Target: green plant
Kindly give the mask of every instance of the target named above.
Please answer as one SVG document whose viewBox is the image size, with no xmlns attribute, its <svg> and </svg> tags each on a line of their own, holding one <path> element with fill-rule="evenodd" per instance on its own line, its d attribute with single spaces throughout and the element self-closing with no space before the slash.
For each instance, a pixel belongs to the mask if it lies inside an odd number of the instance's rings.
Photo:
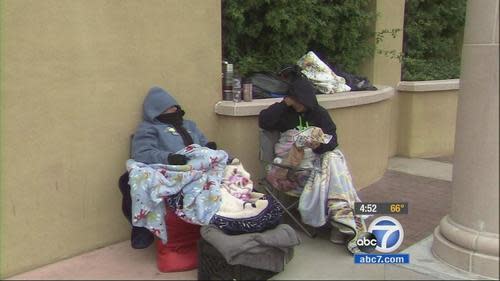
<svg viewBox="0 0 500 281">
<path fill-rule="evenodd" d="M 464 25 L 465 21 L 466 0 L 443 0 L 439 1 L 419 0 L 407 0 L 405 10 L 404 47 L 402 74 L 402 80 L 410 81 L 429 80 L 434 80 L 458 78 L 460 74 L 460 58 Z"/>
<path fill-rule="evenodd" d="M 369 39 L 374 36 L 373 27 L 376 14 L 370 6 L 371 0 L 302 0 L 298 1 L 276 0 L 223 0 L 222 4 L 223 26 L 223 52 L 224 58 L 235 64 L 243 75 L 253 71 L 276 71 L 285 65 L 294 63 L 307 52 L 312 50 L 327 63 L 339 65 L 345 70 L 351 72 L 356 72 L 363 61 L 372 56 L 375 50 L 374 44 Z"/>
</svg>

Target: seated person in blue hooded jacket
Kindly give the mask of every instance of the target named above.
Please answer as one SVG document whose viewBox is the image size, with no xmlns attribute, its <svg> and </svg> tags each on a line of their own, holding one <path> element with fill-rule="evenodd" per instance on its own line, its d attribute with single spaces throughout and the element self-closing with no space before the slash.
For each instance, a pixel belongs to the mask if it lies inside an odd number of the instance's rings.
<svg viewBox="0 0 500 281">
<path fill-rule="evenodd" d="M 132 158 L 137 161 L 148 164 L 158 163 L 176 165 L 181 165 L 186 164 L 188 159 L 182 155 L 174 154 L 178 151 L 191 144 L 197 144 L 213 149 L 217 148 L 215 142 L 208 142 L 206 138 L 193 121 L 182 119 L 185 113 L 173 97 L 166 91 L 158 87 L 153 87 L 149 92 L 144 101 L 143 110 L 143 121 L 139 126 L 134 136 L 132 146 Z"/>
<path fill-rule="evenodd" d="M 183 165 L 187 163 L 188 159 L 183 155 L 174 153 L 191 144 L 197 144 L 213 149 L 217 149 L 216 142 L 208 142 L 206 138 L 193 121 L 182 119 L 185 113 L 175 99 L 166 91 L 158 87 L 153 87 L 149 91 L 144 101 L 143 108 L 143 120 L 136 130 L 132 143 L 132 158 L 136 161 L 148 164 L 155 164 L 157 163 L 175 165 Z M 136 249 L 141 249 L 149 247 L 154 240 L 153 234 L 146 228 L 133 226 L 131 236 L 131 246 Z M 122 208 L 124 214 L 131 224 L 131 204 L 130 187 L 128 184 L 128 172 L 120 177 L 119 184 L 120 189 L 123 195 Z"/>
</svg>

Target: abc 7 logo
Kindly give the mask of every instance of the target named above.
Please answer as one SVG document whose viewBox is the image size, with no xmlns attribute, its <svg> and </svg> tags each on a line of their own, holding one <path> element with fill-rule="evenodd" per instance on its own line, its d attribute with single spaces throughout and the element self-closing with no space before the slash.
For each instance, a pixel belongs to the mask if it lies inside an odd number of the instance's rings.
<svg viewBox="0 0 500 281">
<path fill-rule="evenodd" d="M 397 250 L 403 242 L 404 232 L 400 223 L 395 218 L 384 216 L 376 219 L 371 223 L 368 229 L 368 232 L 361 233 L 356 241 L 359 250 L 366 253 L 370 253 L 376 250 L 382 253 L 389 253 Z"/>
</svg>

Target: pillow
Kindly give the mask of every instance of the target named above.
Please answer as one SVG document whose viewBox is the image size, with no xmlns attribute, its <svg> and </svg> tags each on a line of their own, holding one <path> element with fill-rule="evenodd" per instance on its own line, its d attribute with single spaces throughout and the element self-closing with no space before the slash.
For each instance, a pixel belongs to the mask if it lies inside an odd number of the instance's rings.
<svg viewBox="0 0 500 281">
<path fill-rule="evenodd" d="M 222 200 L 221 208 L 211 219 L 210 224 L 214 225 L 220 229 L 226 234 L 233 235 L 248 233 L 262 232 L 266 230 L 275 228 L 279 224 L 284 211 L 278 203 L 270 196 L 265 195 L 261 193 L 252 192 L 250 200 L 244 201 L 233 196 L 223 189 L 221 190 Z"/>
</svg>

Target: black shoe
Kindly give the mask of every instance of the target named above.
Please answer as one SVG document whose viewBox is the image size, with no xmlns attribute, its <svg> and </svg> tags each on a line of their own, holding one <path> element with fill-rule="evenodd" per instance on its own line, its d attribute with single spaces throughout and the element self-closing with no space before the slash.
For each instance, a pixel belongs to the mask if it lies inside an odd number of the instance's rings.
<svg viewBox="0 0 500 281">
<path fill-rule="evenodd" d="M 137 249 L 144 249 L 149 247 L 154 241 L 154 235 L 146 228 L 133 226 L 131 234 L 131 244 L 132 248 Z"/>
</svg>

